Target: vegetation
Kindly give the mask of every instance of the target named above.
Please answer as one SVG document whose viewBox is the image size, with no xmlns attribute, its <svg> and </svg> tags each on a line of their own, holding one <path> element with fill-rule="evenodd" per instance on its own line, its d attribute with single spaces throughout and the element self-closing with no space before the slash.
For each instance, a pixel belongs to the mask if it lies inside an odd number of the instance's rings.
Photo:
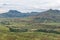
<svg viewBox="0 0 60 40">
<path fill-rule="evenodd" d="M 1 14 L 0 15 L 0 40 L 60 40 L 60 11 L 58 10 L 53 10 L 52 9 L 42 12 L 36 12 L 26 13 L 22 13 L 18 11 L 14 10 L 9 10 L 11 11 Z"/>
<path fill-rule="evenodd" d="M 25 33 L 21 32 L 23 33 L 17 32 L 19 33 L 14 32 L 16 33 L 6 32 L 8 33 L 0 33 L 0 40 L 60 40 L 60 35 L 58 34 L 50 33 L 38 32 L 23 32 Z"/>
<path fill-rule="evenodd" d="M 60 23 L 54 23 L 56 22 L 50 23 L 44 23 L 46 22 L 42 23 L 36 22 L 32 22 L 33 19 L 31 18 L 32 19 L 26 18 L 21 19 L 23 18 L 0 18 L 0 40 L 60 40 Z"/>
</svg>

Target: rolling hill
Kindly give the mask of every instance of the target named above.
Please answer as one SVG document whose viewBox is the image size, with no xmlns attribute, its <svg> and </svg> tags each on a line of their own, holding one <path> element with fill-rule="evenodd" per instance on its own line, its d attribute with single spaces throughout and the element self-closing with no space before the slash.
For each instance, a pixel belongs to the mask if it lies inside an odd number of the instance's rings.
<svg viewBox="0 0 60 40">
<path fill-rule="evenodd" d="M 60 22 L 60 11 L 58 10 L 53 10 L 51 9 L 40 13 L 35 16 L 34 15 L 34 20 L 38 22 Z"/>
<path fill-rule="evenodd" d="M 6 18 L 4 17 L 8 18 L 7 17 L 11 18 L 12 16 L 12 18 L 17 17 L 26 17 L 36 15 L 37 12 L 27 13 L 23 13 L 16 10 L 9 10 L 9 11 L 5 13 L 1 13 L 0 15 L 0 19 L 1 17 Z"/>
<path fill-rule="evenodd" d="M 17 18 L 21 18 L 25 17 L 32 18 L 34 20 L 32 21 L 39 22 L 60 22 L 60 10 L 55 10 L 49 9 L 49 10 L 41 12 L 36 12 L 26 13 L 22 13 L 16 10 L 9 10 L 8 12 L 0 14 L 0 18 L 12 18 L 16 17 Z"/>
</svg>

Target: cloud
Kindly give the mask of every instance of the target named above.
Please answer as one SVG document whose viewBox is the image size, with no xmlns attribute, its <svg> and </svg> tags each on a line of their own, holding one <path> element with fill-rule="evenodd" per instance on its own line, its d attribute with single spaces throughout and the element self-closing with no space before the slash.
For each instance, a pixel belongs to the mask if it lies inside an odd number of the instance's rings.
<svg viewBox="0 0 60 40">
<path fill-rule="evenodd" d="M 51 9 L 49 8 L 56 9 L 60 9 L 60 0 L 0 0 L 0 10 L 6 10 L 5 11 L 13 9 L 18 10 L 22 12 L 26 12 L 35 11 L 42 11 L 39 9 Z M 2 11 L 2 12 L 3 12 L 4 11 Z"/>
</svg>

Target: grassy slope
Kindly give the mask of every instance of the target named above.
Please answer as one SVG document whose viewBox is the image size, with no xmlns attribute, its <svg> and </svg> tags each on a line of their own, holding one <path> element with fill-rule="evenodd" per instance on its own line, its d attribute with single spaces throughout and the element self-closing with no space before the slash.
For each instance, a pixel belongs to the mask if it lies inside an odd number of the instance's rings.
<svg viewBox="0 0 60 40">
<path fill-rule="evenodd" d="M 0 33 L 0 40 L 60 40 L 60 34 L 53 34 L 51 33 L 52 34 L 48 33 L 39 32 L 31 33 L 26 33 L 28 32 L 24 33 L 13 33 L 9 32 L 11 33 Z"/>
<path fill-rule="evenodd" d="M 38 32 L 23 32 L 25 33 L 21 32 L 23 33 L 17 32 L 18 33 L 14 32 L 13 33 L 11 32 L 7 32 L 5 31 L 9 31 L 7 27 L 4 27 L 7 25 L 3 24 L 0 24 L 0 30 L 2 30 L 0 33 L 0 40 L 60 40 L 60 34 L 50 33 Z M 28 29 L 33 28 L 42 28 L 40 27 L 44 28 L 38 24 L 26 22 L 23 22 L 19 21 L 21 22 L 15 21 L 17 22 L 10 22 L 10 24 L 16 26 L 17 27 L 21 27 L 30 28 Z M 55 25 L 60 26 L 60 23 L 42 23 L 40 24 L 51 25 Z M 0 21 L 13 20 L 15 20 L 15 18 L 10 18 L 12 19 L 7 18 L 9 19 L 5 18 L 0 18 Z M 31 19 L 26 18 L 29 20 Z M 25 17 L 24 20 L 26 20 Z M 3 31 L 3 32 L 2 33 L 2 31 Z"/>
</svg>

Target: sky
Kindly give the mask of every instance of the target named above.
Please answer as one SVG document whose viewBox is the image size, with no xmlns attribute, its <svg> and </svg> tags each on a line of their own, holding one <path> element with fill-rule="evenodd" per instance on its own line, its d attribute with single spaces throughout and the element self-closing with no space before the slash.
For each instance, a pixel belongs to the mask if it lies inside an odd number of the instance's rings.
<svg viewBox="0 0 60 40">
<path fill-rule="evenodd" d="M 10 10 L 17 10 L 21 12 L 25 12 L 38 11 L 42 11 L 50 9 L 59 9 L 60 11 L 60 0 L 0 0 L 0 13 L 2 13 L 6 12 Z"/>
</svg>

